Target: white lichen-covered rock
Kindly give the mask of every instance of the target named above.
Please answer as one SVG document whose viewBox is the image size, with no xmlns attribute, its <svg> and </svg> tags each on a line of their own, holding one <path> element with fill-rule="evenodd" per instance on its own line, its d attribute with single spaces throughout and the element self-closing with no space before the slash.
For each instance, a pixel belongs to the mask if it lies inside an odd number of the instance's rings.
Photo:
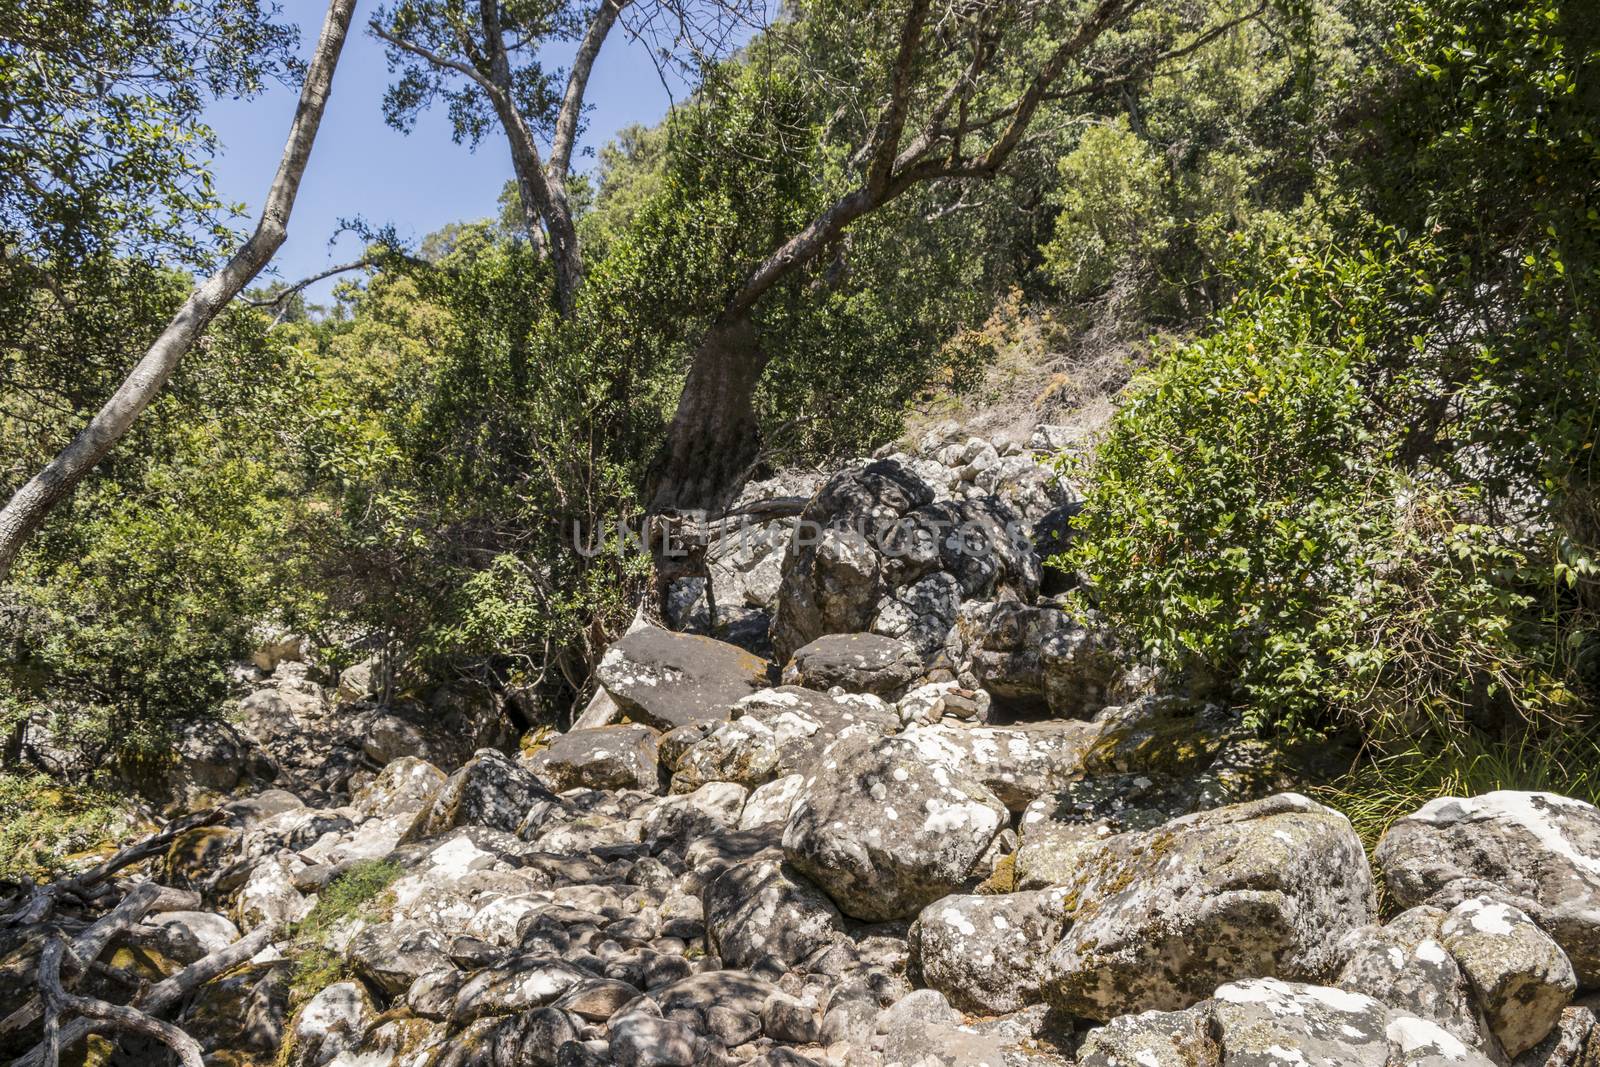
<svg viewBox="0 0 1600 1067">
<path fill-rule="evenodd" d="M 782 824 L 787 822 L 795 801 L 803 790 L 805 775 L 792 774 L 767 783 L 752 791 L 741 814 L 738 829 L 747 830 L 775 823 Z"/>
<path fill-rule="evenodd" d="M 1489 1067 L 1494 1062 L 1433 1022 L 1400 1012 L 1358 992 L 1267 978 L 1228 984 L 1216 989 L 1214 997 L 1185 1010 L 1121 1016 L 1088 1033 L 1078 1050 L 1077 1067 L 1412 1067 Z"/>
<path fill-rule="evenodd" d="M 725 966 L 747 969 L 774 963 L 782 970 L 788 970 L 842 934 L 843 920 L 831 900 L 787 866 L 780 851 L 773 849 L 729 868 L 706 887 L 704 894 L 704 919 L 710 945 L 720 956 Z"/>
<path fill-rule="evenodd" d="M 936 899 L 961 887 L 1009 818 L 999 798 L 972 777 L 937 764 L 928 764 L 914 743 L 902 737 L 851 737 L 836 743 L 808 777 L 784 830 L 783 846 L 790 863 L 824 889 L 845 914 L 868 921 L 909 918 Z"/>
<path fill-rule="evenodd" d="M 1115 1018 L 1087 1033 L 1078 1051 L 1076 1062 L 1079 1067 L 1220 1067 L 1222 1051 L 1210 1031 L 1210 1017 L 1203 1005 L 1183 1011 L 1169 1012 L 1149 1011 Z"/>
<path fill-rule="evenodd" d="M 610 789 L 636 789 L 652 792 L 660 791 L 661 783 L 657 730 L 639 724 L 620 724 L 587 729 L 575 729 L 553 738 L 548 745 L 525 760 L 527 767 L 551 792 L 560 793 L 573 788 Z"/>
<path fill-rule="evenodd" d="M 941 991 L 957 1008 L 985 1014 L 1011 1013 L 1039 1000 L 1050 952 L 1059 939 L 1065 922 L 1065 888 L 991 895 L 950 895 L 924 907 L 911 933 L 911 959 L 926 986 Z"/>
<path fill-rule="evenodd" d="M 972 776 L 996 795 L 1011 811 L 1020 812 L 1036 798 L 1062 787 L 1082 773 L 1084 758 L 1098 738 L 1098 729 L 1093 723 L 1074 721 L 1044 721 L 1001 726 L 942 724 L 907 728 L 902 735 L 916 747 L 925 760 Z"/>
<path fill-rule="evenodd" d="M 539 801 L 553 801 L 553 796 L 531 773 L 497 750 L 483 749 L 447 779 L 420 811 L 404 839 L 414 841 L 433 836 L 457 826 L 481 826 L 515 833 L 532 806 Z"/>
<path fill-rule="evenodd" d="M 895 638 L 873 633 L 843 633 L 820 636 L 796 650 L 784 668 L 783 679 L 786 684 L 824 691 L 837 687 L 853 693 L 869 693 L 891 699 L 898 698 L 922 672 L 922 657 L 914 648 Z"/>
<path fill-rule="evenodd" d="M 1345 990 L 1261 978 L 1219 987 L 1210 1006 L 1211 1026 L 1224 1053 L 1220 1063 L 1226 1067 L 1283 1063 L 1288 1049 L 1308 1064 L 1370 1065 L 1374 1067 L 1487 1067 L 1492 1062 L 1434 1023 L 1391 1009 L 1369 996 Z"/>
<path fill-rule="evenodd" d="M 358 974 L 391 997 L 404 993 L 423 974 L 453 967 L 445 953 L 446 943 L 433 929 L 412 923 L 388 922 L 368 926 L 356 933 L 346 948 L 346 956 Z"/>
<path fill-rule="evenodd" d="M 629 719 L 667 731 L 690 722 L 728 720 L 733 705 L 740 699 L 768 685 L 769 663 L 739 647 L 706 637 L 672 632 L 652 626 L 625 635 L 606 651 L 596 669 L 596 677 Z"/>
<path fill-rule="evenodd" d="M 292 874 L 308 866 L 293 853 L 282 852 L 256 862 L 238 895 L 234 911 L 238 927 L 246 933 L 264 924 L 288 924 L 303 918 L 315 904 L 315 897 L 307 898 L 295 888 Z"/>
<path fill-rule="evenodd" d="M 1440 929 L 1448 913 L 1436 908 L 1421 906 L 1405 911 L 1383 926 L 1365 926 L 1350 934 L 1344 946 L 1345 959 L 1337 981 L 1338 987 L 1370 995 L 1388 1005 L 1437 1023 L 1464 1042 L 1475 1047 L 1482 1043 L 1482 1033 L 1466 977 L 1441 940 Z"/>
<path fill-rule="evenodd" d="M 1520 909 L 1487 897 L 1465 899 L 1450 912 L 1440 928 L 1440 938 L 1468 979 L 1489 1028 L 1509 1056 L 1518 1055 L 1542 1041 L 1556 1025 L 1576 990 L 1576 978 L 1565 952 Z"/>
<path fill-rule="evenodd" d="M 1088 1018 L 1107 1019 L 1134 1011 L 1180 1009 L 1203 999 L 1222 982 L 1264 976 L 1313 981 L 1332 980 L 1340 963 L 1338 943 L 1349 931 L 1374 921 L 1374 888 L 1363 847 L 1344 816 L 1293 793 L 1181 817 L 1156 830 L 1108 836 L 1080 854 L 1068 887 L 1068 924 L 1051 957 L 1046 992 L 1055 1006 Z"/>
<path fill-rule="evenodd" d="M 210 912 L 180 910 L 150 915 L 145 924 L 163 930 L 166 938 L 166 947 L 175 958 L 184 963 L 191 963 L 231 944 L 239 938 L 239 931 L 235 924 L 222 915 Z"/>
<path fill-rule="evenodd" d="M 773 729 L 755 717 L 745 717 L 719 726 L 685 753 L 678 762 L 672 779 L 671 790 L 675 793 L 690 793 L 711 782 L 730 782 L 751 788 L 771 780 L 778 771 L 778 743 Z"/>
<path fill-rule="evenodd" d="M 690 793 L 666 797 L 657 802 L 644 817 L 642 829 L 648 837 L 688 842 L 697 837 L 721 830 L 731 830 L 738 826 L 749 792 L 744 786 L 728 782 L 711 782 Z"/>
<path fill-rule="evenodd" d="M 893 732 L 897 724 L 895 713 L 878 698 L 869 694 L 822 693 L 796 686 L 785 686 L 760 691 L 737 702 L 733 722 L 715 725 L 676 760 L 672 792 L 689 792 L 710 781 L 726 781 L 754 787 L 778 777 L 808 771 L 826 747 L 839 738 L 859 734 L 880 737 Z"/>
<path fill-rule="evenodd" d="M 1581 801 L 1549 793 L 1498 791 L 1471 798 L 1439 798 L 1392 825 L 1374 855 L 1391 892 L 1402 905 L 1432 903 L 1448 908 L 1471 896 L 1489 895 L 1527 912 L 1566 952 L 1583 986 L 1600 985 L 1600 809 Z"/>
<path fill-rule="evenodd" d="M 358 982 L 337 982 L 322 989 L 304 1005 L 293 1023 L 293 1063 L 299 1067 L 320 1067 L 346 1051 L 355 1049 L 360 1044 L 365 1028 L 375 1014 L 369 998 Z"/>
<path fill-rule="evenodd" d="M 414 813 L 420 810 L 445 781 L 445 774 L 432 764 L 414 756 L 404 756 L 388 763 L 378 775 L 352 798 L 351 806 L 360 814 L 369 817 L 384 817 Z"/>
</svg>

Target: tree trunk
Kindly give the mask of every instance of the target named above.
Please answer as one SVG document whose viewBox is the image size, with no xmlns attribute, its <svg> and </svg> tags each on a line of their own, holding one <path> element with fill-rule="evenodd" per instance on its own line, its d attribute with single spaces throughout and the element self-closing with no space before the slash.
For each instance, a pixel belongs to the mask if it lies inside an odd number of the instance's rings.
<svg viewBox="0 0 1600 1067">
<path fill-rule="evenodd" d="M 750 316 L 740 313 L 715 324 L 695 352 L 668 435 L 667 445 L 650 494 L 652 511 L 723 511 L 732 501 L 759 453 L 759 430 L 754 404 L 755 393 L 768 357 L 760 350 Z"/>
<path fill-rule="evenodd" d="M 40 526 L 51 509 L 70 494 L 81 479 L 105 457 L 162 389 L 179 363 L 205 331 L 216 315 L 265 267 L 285 239 L 289 217 L 329 95 L 333 75 L 349 26 L 356 0 L 331 0 L 317 47 L 308 67 L 298 106 L 279 167 L 254 233 L 220 270 L 195 289 L 159 337 L 89 424 L 37 475 L 19 489 L 0 513 L 0 583 L 5 580 L 24 542 Z"/>
</svg>

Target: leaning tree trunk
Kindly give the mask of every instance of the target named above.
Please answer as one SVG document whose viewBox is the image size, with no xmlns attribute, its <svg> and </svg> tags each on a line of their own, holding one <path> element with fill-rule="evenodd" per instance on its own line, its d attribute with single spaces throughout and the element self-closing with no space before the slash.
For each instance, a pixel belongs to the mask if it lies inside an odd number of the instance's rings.
<svg viewBox="0 0 1600 1067">
<path fill-rule="evenodd" d="M 51 509 L 70 494 L 81 479 L 106 456 L 158 394 L 182 359 L 206 330 L 216 315 L 266 266 L 285 239 L 289 218 L 329 95 L 333 76 L 357 0 L 331 0 L 316 50 L 309 65 L 284 152 L 255 232 L 221 269 L 196 288 L 152 346 L 94 418 L 43 470 L 18 490 L 0 513 L 0 583 L 5 580 L 24 542 L 40 526 Z"/>
<path fill-rule="evenodd" d="M 652 512 L 721 511 L 732 501 L 759 455 L 759 433 L 753 397 L 768 360 L 757 343 L 755 328 L 748 314 L 737 314 L 714 325 L 694 354 L 649 496 Z"/>
</svg>

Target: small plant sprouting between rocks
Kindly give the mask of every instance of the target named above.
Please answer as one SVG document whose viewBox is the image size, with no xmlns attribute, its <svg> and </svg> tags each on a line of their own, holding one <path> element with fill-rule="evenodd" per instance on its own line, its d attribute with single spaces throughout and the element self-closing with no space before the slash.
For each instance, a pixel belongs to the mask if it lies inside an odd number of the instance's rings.
<svg viewBox="0 0 1600 1067">
<path fill-rule="evenodd" d="M 330 883 L 319 897 L 316 905 L 294 928 L 292 934 L 296 967 L 292 988 L 295 1002 L 302 1002 L 328 986 L 347 976 L 347 966 L 342 953 L 331 944 L 339 928 L 352 920 L 379 921 L 387 910 L 385 891 L 403 872 L 399 865 L 388 861 L 372 860 L 358 863 Z"/>
</svg>

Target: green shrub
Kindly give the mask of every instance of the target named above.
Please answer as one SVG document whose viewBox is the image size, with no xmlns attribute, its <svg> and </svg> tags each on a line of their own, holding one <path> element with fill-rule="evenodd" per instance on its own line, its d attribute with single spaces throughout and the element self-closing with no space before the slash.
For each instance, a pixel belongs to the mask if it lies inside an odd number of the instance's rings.
<svg viewBox="0 0 1600 1067">
<path fill-rule="evenodd" d="M 1084 534 L 1065 563 L 1088 576 L 1086 596 L 1125 629 L 1145 654 L 1244 704 L 1250 722 L 1289 732 L 1353 725 L 1375 738 L 1401 737 L 1430 724 L 1445 734 L 1464 721 L 1562 714 L 1572 697 L 1557 680 L 1557 650 L 1543 622 L 1527 550 L 1485 522 L 1474 489 L 1401 467 L 1387 412 L 1410 404 L 1409 383 L 1374 386 L 1368 338 L 1393 329 L 1420 252 L 1390 248 L 1387 255 L 1294 255 L 1275 281 L 1242 297 L 1209 337 L 1171 351 L 1155 371 L 1137 382 L 1097 451 L 1082 521 Z"/>
<path fill-rule="evenodd" d="M 388 861 L 371 860 L 357 863 L 327 885 L 319 895 L 317 904 L 291 931 L 292 954 L 295 960 L 295 971 L 291 987 L 296 1001 L 308 999 L 322 989 L 345 978 L 349 972 L 343 955 L 329 943 L 340 925 L 352 920 L 381 921 L 386 910 L 384 906 L 385 891 L 403 872 L 399 865 Z"/>
<path fill-rule="evenodd" d="M 43 879 L 64 871 L 76 854 L 111 846 L 132 821 L 129 804 L 115 793 L 90 786 L 67 787 L 45 775 L 0 774 L 0 880 Z"/>
</svg>

